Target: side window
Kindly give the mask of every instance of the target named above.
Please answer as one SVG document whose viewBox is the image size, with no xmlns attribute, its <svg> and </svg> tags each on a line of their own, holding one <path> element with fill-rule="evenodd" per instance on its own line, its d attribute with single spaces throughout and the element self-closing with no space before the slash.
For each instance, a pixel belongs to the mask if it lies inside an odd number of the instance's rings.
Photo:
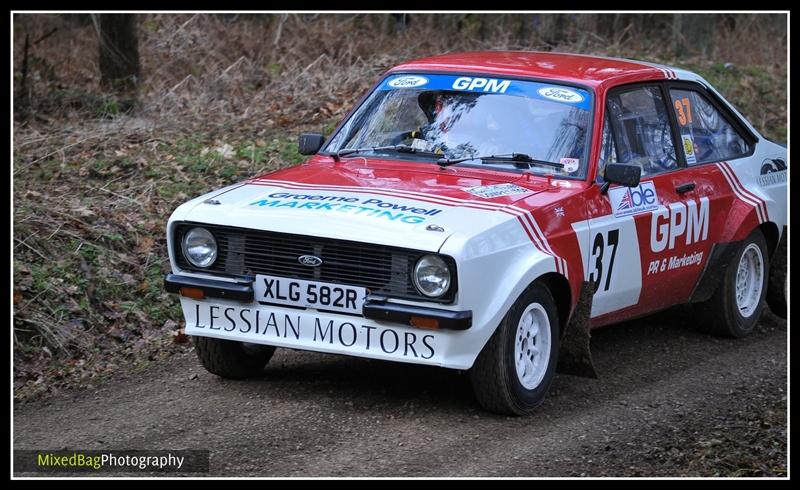
<svg viewBox="0 0 800 490">
<path fill-rule="evenodd" d="M 704 95 L 695 90 L 677 89 L 671 89 L 670 93 L 680 133 L 680 140 L 687 164 L 692 165 L 729 159 L 748 153 L 750 149 L 747 142 Z"/>
<path fill-rule="evenodd" d="M 604 124 L 602 136 L 601 148 L 598 166 L 597 176 L 596 180 L 601 183 L 605 181 L 603 177 L 605 166 L 609 163 L 617 163 L 617 158 L 616 149 L 607 113 L 604 119 Z"/>
<path fill-rule="evenodd" d="M 642 168 L 642 177 L 678 168 L 677 159 L 672 137 L 672 130 L 666 104 L 659 86 L 646 86 L 613 93 L 607 98 L 607 112 L 616 151 L 617 162 L 638 165 Z"/>
</svg>

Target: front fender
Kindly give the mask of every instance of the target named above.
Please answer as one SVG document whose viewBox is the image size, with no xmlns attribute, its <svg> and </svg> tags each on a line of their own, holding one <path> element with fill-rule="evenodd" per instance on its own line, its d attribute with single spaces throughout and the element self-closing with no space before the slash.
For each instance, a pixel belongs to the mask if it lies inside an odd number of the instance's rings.
<svg viewBox="0 0 800 490">
<path fill-rule="evenodd" d="M 458 264 L 459 283 L 458 308 L 473 310 L 473 323 L 470 329 L 458 334 L 464 338 L 450 344 L 446 356 L 454 364 L 470 366 L 494 332 L 512 305 L 528 286 L 543 275 L 556 272 L 554 257 L 538 250 L 523 233 L 514 219 L 477 235 L 467 238 L 456 235 L 451 236 L 443 245 L 440 252 L 455 257 Z"/>
<path fill-rule="evenodd" d="M 166 231 L 168 253 L 172 271 L 175 273 L 179 272 L 174 255 L 173 236 L 173 228 L 177 222 L 185 220 L 192 210 L 205 201 L 219 196 L 244 185 L 246 182 L 239 182 L 207 193 L 192 199 L 182 204 L 172 212 L 167 222 Z"/>
</svg>

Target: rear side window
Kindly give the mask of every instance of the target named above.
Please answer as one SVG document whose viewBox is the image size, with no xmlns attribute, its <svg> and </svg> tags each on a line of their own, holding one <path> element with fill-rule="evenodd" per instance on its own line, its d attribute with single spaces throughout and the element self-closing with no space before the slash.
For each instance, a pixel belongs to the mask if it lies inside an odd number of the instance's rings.
<svg viewBox="0 0 800 490">
<path fill-rule="evenodd" d="M 750 152 L 750 146 L 746 140 L 711 102 L 705 95 L 695 90 L 673 88 L 669 91 L 680 134 L 680 143 L 688 166 L 736 158 Z"/>
</svg>

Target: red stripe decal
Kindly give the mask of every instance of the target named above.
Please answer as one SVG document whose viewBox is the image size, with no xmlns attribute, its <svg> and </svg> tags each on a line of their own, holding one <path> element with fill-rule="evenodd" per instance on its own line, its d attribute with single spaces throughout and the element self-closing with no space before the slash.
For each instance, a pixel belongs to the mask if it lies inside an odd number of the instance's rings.
<svg viewBox="0 0 800 490">
<path fill-rule="evenodd" d="M 553 257 L 555 265 L 556 272 L 562 273 L 559 267 L 559 262 L 557 257 L 547 251 L 543 249 L 543 245 L 537 240 L 526 225 L 523 216 L 517 216 L 517 219 L 520 223 L 523 229 L 528 236 L 531 241 L 536 249 L 540 252 Z"/>
<path fill-rule="evenodd" d="M 758 202 L 748 197 L 742 193 L 740 188 L 730 174 L 728 169 L 721 164 L 717 164 L 720 171 L 736 196 L 740 200 L 751 206 L 753 206 L 756 212 L 759 223 L 763 222 L 762 212 Z"/>
<path fill-rule="evenodd" d="M 523 215 L 530 225 L 536 237 L 537 237 L 544 248 L 544 252 L 550 255 L 555 259 L 556 272 L 562 273 L 563 269 L 560 257 L 555 254 L 547 241 L 538 225 L 530 213 L 527 213 Z"/>
<path fill-rule="evenodd" d="M 722 163 L 728 170 L 730 174 L 739 187 L 742 192 L 749 197 L 759 203 L 762 214 L 764 221 L 768 221 L 768 210 L 765 201 L 760 197 L 748 189 L 741 183 L 732 167 L 726 160 L 720 163 Z"/>
<path fill-rule="evenodd" d="M 760 217 L 762 223 L 768 221 L 768 216 L 765 202 L 746 188 L 740 181 L 731 166 L 726 162 L 721 162 L 722 166 L 725 170 L 727 174 L 732 180 L 738 189 L 740 193 L 754 203 L 757 207 Z"/>
<path fill-rule="evenodd" d="M 759 223 L 763 223 L 764 222 L 760 206 L 759 208 L 758 202 L 754 201 L 743 194 L 737 185 L 729 174 L 727 169 L 722 164 L 716 164 L 728 184 L 731 188 L 737 198 L 743 202 L 751 206 L 755 209 Z"/>
</svg>

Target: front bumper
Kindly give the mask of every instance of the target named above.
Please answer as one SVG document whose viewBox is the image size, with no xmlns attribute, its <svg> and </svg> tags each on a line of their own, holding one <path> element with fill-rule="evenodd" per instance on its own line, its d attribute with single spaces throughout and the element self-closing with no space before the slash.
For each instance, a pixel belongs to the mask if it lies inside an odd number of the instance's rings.
<svg viewBox="0 0 800 490">
<path fill-rule="evenodd" d="M 206 298 L 218 298 L 235 300 L 245 302 L 252 302 L 254 298 L 254 290 L 251 282 L 233 282 L 201 278 L 179 275 L 170 273 L 165 276 L 164 281 L 164 285 L 167 292 L 179 294 L 199 299 Z"/>
<path fill-rule="evenodd" d="M 455 311 L 429 307 L 388 302 L 387 298 L 371 296 L 366 299 L 363 308 L 363 314 L 365 318 L 422 328 L 457 330 L 465 330 L 470 328 L 472 324 L 472 311 Z M 172 273 L 165 275 L 164 283 L 166 291 L 198 300 L 209 298 L 216 298 L 236 301 L 251 304 L 254 300 L 254 291 L 252 281 L 244 282 L 233 282 L 187 276 Z"/>
</svg>

